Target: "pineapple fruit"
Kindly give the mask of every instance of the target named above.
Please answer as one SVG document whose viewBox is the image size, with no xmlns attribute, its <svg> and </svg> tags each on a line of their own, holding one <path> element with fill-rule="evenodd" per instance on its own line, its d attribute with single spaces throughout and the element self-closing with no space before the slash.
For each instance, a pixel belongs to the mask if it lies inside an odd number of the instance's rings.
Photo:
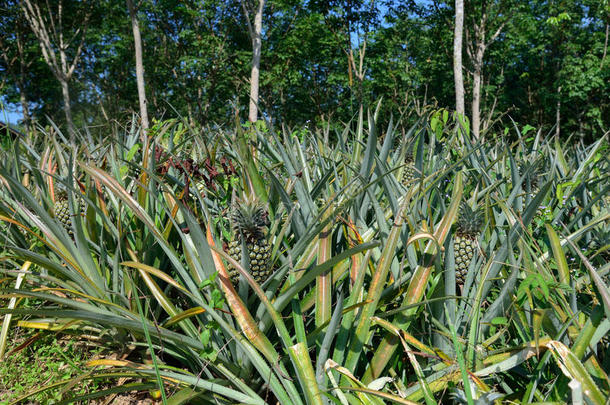
<svg viewBox="0 0 610 405">
<path fill-rule="evenodd" d="M 543 176 L 543 172 L 540 166 L 536 166 L 531 169 L 527 175 L 529 182 L 530 189 L 529 190 L 529 199 L 530 201 L 537 196 L 540 191 L 540 183 Z M 544 216 L 549 210 L 546 206 L 542 205 L 536 208 L 535 218 L 540 218 Z M 522 185 L 523 190 L 527 193 L 527 181 L 525 177 L 524 177 Z M 522 175 L 525 168 L 521 168 L 520 171 Z"/>
<path fill-rule="evenodd" d="M 206 182 L 202 179 L 198 179 L 200 180 L 196 180 L 195 185 L 195 189 L 198 194 L 198 195 L 202 196 L 205 195 Z"/>
<path fill-rule="evenodd" d="M 415 181 L 419 174 L 415 166 L 415 162 L 411 153 L 407 152 L 405 159 L 405 165 L 401 180 L 403 186 L 407 187 Z"/>
<path fill-rule="evenodd" d="M 460 212 L 457 222 L 457 227 L 453 246 L 456 269 L 456 282 L 459 286 L 463 286 L 465 281 L 469 266 L 472 260 L 477 243 L 476 241 L 480 233 L 480 229 L 482 224 L 480 213 L 476 210 L 471 209 L 469 205 L 463 202 L 460 208 Z"/>
<path fill-rule="evenodd" d="M 233 234 L 233 239 L 228 245 L 228 252 L 233 259 L 241 263 L 242 255 L 242 240 L 246 246 L 249 261 L 251 274 L 257 283 L 262 284 L 269 278 L 272 273 L 270 266 L 271 249 L 267 242 L 266 232 L 265 228 L 269 225 L 268 214 L 263 205 L 258 201 L 254 199 L 248 199 L 244 200 L 238 200 L 233 203 L 231 218 Z M 237 269 L 230 265 L 229 274 L 232 282 L 235 286 L 239 279 L 239 273 Z"/>
<path fill-rule="evenodd" d="M 58 192 L 53 209 L 55 217 L 62 225 L 68 234 L 73 238 L 74 234 L 72 227 L 72 214 L 70 209 L 66 191 Z M 84 217 L 85 215 L 85 206 L 84 202 L 82 198 L 78 198 L 75 202 L 80 208 L 80 215 Z"/>
</svg>

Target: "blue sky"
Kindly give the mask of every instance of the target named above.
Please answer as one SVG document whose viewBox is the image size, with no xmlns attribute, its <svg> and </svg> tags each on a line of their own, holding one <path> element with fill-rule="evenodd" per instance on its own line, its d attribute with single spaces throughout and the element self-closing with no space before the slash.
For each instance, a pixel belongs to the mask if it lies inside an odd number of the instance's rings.
<svg viewBox="0 0 610 405">
<path fill-rule="evenodd" d="M 12 124 L 17 124 L 17 123 L 22 117 L 22 113 L 20 112 L 7 111 L 4 106 L 0 107 L 0 121 L 5 122 Z"/>
<path fill-rule="evenodd" d="M 2 94 L 0 94 L 0 121 L 15 124 L 21 119 L 23 115 L 20 106 L 13 104 L 7 105 Z"/>
</svg>

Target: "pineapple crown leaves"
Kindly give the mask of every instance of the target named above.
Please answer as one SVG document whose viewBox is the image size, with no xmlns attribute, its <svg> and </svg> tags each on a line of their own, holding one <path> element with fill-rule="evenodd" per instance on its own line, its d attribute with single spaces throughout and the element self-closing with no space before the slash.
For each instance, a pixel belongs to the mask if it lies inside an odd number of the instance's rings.
<svg viewBox="0 0 610 405">
<path fill-rule="evenodd" d="M 57 188 L 54 194 L 54 202 L 55 204 L 64 202 L 67 203 L 68 199 L 68 193 L 66 189 L 64 188 Z M 79 189 L 80 193 L 79 193 L 75 191 L 73 193 L 74 200 L 78 202 L 82 199 L 82 195 L 84 194 L 84 189 Z"/>
<path fill-rule="evenodd" d="M 457 222 L 457 233 L 461 235 L 468 236 L 473 238 L 479 233 L 482 225 L 482 219 L 480 210 L 476 206 L 474 210 L 465 202 L 461 202 L 460 207 L 459 216 Z"/>
<path fill-rule="evenodd" d="M 529 165 L 524 165 L 519 168 L 520 175 L 522 176 L 522 185 L 525 189 L 528 180 L 532 188 L 537 188 L 539 184 L 543 182 L 544 170 L 540 162 L 536 162 Z"/>
<path fill-rule="evenodd" d="M 49 178 L 48 182 L 52 201 L 54 202 L 60 199 L 67 199 L 68 188 L 70 187 L 75 196 L 79 194 L 86 194 L 86 188 L 85 184 L 86 182 L 85 175 L 82 171 L 78 176 L 73 171 L 70 177 L 64 178 L 56 177 L 54 176 Z"/>
<path fill-rule="evenodd" d="M 405 152 L 404 159 L 404 163 L 406 164 L 410 164 L 415 162 L 415 153 L 414 148 L 415 150 L 416 141 L 414 140 L 408 140 L 410 141 L 405 141 L 404 146 Z"/>
<path fill-rule="evenodd" d="M 264 237 L 264 228 L 270 224 L 267 210 L 264 204 L 255 198 L 244 198 L 246 199 L 233 198 L 231 217 L 233 229 L 236 235 L 242 234 L 247 239 L 256 239 Z"/>
<path fill-rule="evenodd" d="M 63 189 L 56 190 L 54 204 L 65 204 L 66 208 L 68 205 L 68 194 L 67 190 Z M 84 210 L 85 201 L 83 198 L 84 192 L 80 190 L 80 193 L 76 192 L 73 193 L 74 202 Z"/>
<path fill-rule="evenodd" d="M 55 192 L 55 199 L 56 203 L 58 201 L 67 200 L 68 196 L 67 197 L 67 192 L 68 191 L 61 189 Z"/>
</svg>

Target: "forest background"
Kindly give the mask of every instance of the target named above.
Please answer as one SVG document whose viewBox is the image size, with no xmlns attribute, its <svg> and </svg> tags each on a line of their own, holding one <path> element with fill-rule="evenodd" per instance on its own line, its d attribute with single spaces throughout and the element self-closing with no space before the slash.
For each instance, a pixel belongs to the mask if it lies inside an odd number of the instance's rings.
<svg viewBox="0 0 610 405">
<path fill-rule="evenodd" d="M 128 1 L 119 0 L 25 1 L 3 0 L 0 4 L 0 101 L 4 110 L 0 121 L 18 117 L 21 125 L 48 124 L 47 118 L 63 126 L 71 118 L 75 127 L 101 131 L 109 123 L 126 121 L 138 108 L 133 21 L 130 17 L 129 4 L 140 27 L 146 100 L 151 119 L 164 119 L 181 116 L 191 123 L 222 126 L 233 122 L 235 108 L 245 117 L 249 102 L 253 46 L 252 28 L 259 1 L 160 0 Z M 454 110 L 455 96 L 453 61 L 455 6 L 454 1 L 266 0 L 262 12 L 259 106 L 260 117 L 291 126 L 347 121 L 357 112 L 360 105 L 370 105 L 383 98 L 382 121 L 408 108 L 418 108 L 431 103 Z M 609 0 L 480 0 L 464 2 L 463 71 L 467 117 L 477 120 L 482 132 L 498 121 L 510 125 L 510 119 L 566 137 L 575 135 L 587 143 L 606 133 L 610 120 L 610 63 L 607 55 L 610 14 Z M 47 52 L 32 24 L 37 12 L 48 38 Z M 24 3 L 36 6 L 28 19 Z"/>
</svg>

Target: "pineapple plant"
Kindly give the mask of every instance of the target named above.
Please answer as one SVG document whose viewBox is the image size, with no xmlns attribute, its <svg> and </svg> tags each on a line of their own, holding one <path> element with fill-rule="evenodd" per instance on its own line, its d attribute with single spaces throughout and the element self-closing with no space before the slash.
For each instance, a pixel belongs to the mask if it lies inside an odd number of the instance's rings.
<svg viewBox="0 0 610 405">
<path fill-rule="evenodd" d="M 469 266 L 472 260 L 476 246 L 482 223 L 480 213 L 477 209 L 473 210 L 468 204 L 463 202 L 461 205 L 458 219 L 456 232 L 453 244 L 454 255 L 456 268 L 456 283 L 460 286 L 464 285 Z"/>
<path fill-rule="evenodd" d="M 269 224 L 268 215 L 267 211 L 261 202 L 252 198 L 247 198 L 243 200 L 237 199 L 233 202 L 231 216 L 233 239 L 228 245 L 228 252 L 233 259 L 241 263 L 242 255 L 242 246 L 247 247 L 247 254 L 251 274 L 256 282 L 260 284 L 264 283 L 270 276 L 272 272 L 270 265 L 271 250 L 267 241 L 266 228 Z M 239 279 L 239 273 L 237 269 L 229 265 L 229 274 L 232 282 L 235 286 Z"/>
</svg>

